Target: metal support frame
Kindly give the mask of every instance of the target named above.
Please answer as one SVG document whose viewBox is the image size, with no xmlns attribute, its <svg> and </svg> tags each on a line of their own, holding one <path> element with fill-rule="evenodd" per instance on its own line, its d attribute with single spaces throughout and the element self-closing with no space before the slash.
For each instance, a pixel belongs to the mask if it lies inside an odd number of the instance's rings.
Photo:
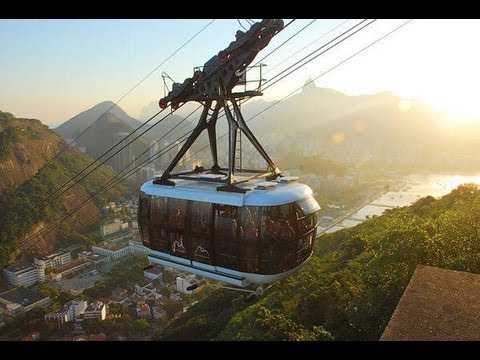
<svg viewBox="0 0 480 360">
<path fill-rule="evenodd" d="M 250 177 L 251 178 L 265 176 L 269 179 L 273 179 L 280 175 L 280 171 L 266 152 L 247 125 L 244 119 L 237 102 L 238 93 L 231 96 L 227 95 L 217 100 L 211 116 L 208 115 L 212 105 L 212 100 L 206 102 L 197 125 L 167 168 L 159 179 L 153 181 L 157 184 L 173 186 L 176 184 L 169 179 L 179 178 L 218 182 L 226 185 L 216 188 L 220 191 L 240 192 L 244 193 L 246 191 L 234 185 L 248 180 L 237 181 L 235 175 L 237 170 L 236 165 L 237 135 L 241 132 L 245 135 L 268 165 L 266 170 L 254 169 L 243 170 L 239 172 L 258 174 Z M 195 142 L 204 130 L 208 131 L 208 135 L 213 165 L 207 173 L 225 175 L 225 179 L 213 179 L 191 176 L 196 173 L 203 172 L 201 168 L 177 173 L 171 173 L 182 158 Z M 216 133 L 216 126 L 220 109 L 224 109 L 229 128 L 228 137 L 228 168 L 221 168 L 218 163 L 218 157 Z M 233 114 L 230 108 L 233 107 Z M 242 94 L 247 96 L 251 94 Z"/>
<path fill-rule="evenodd" d="M 232 93 L 232 89 L 239 84 L 242 76 L 259 51 L 268 45 L 272 37 L 276 35 L 283 27 L 283 21 L 279 19 L 265 19 L 260 22 L 253 24 L 247 32 L 237 31 L 236 40 L 205 63 L 202 70 L 195 68 L 193 76 L 182 83 L 174 83 L 169 94 L 159 101 L 159 105 L 163 109 L 169 105 L 176 109 L 182 102 L 195 101 L 202 103 L 204 107 L 198 123 L 193 131 L 160 178 L 153 181 L 157 184 L 174 186 L 173 178 L 182 178 L 194 180 L 213 181 L 225 184 L 216 189 L 220 191 L 246 192 L 235 185 L 248 180 L 243 179 L 239 181 L 235 178 L 236 169 L 236 158 L 237 136 L 243 132 L 257 151 L 268 164 L 267 170 L 257 170 L 247 171 L 256 174 L 249 179 L 266 176 L 268 181 L 280 175 L 280 171 L 271 159 L 248 127 L 241 113 L 238 103 L 239 99 L 262 95 L 260 91 L 262 80 L 262 64 L 260 64 L 260 80 L 258 90 Z M 204 171 L 202 167 L 189 171 L 174 174 L 171 172 L 204 130 L 207 130 L 213 163 L 210 173 L 225 175 L 224 179 L 217 179 L 189 176 Z M 221 168 L 218 163 L 216 127 L 219 111 L 223 108 L 226 116 L 229 130 L 228 161 L 228 168 Z M 247 173 L 241 164 L 239 172 Z M 213 101 L 217 102 L 210 116 Z"/>
</svg>

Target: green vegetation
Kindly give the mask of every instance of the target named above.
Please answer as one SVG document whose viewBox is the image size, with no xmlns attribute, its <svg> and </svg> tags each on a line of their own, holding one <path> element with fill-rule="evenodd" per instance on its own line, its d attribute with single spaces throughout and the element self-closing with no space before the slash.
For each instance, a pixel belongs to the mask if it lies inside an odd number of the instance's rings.
<svg viewBox="0 0 480 360">
<path fill-rule="evenodd" d="M 37 330 L 40 332 L 42 339 L 44 339 L 51 335 L 57 328 L 56 324 L 49 323 L 44 321 L 44 316 L 50 312 L 58 309 L 63 305 L 72 300 L 74 297 L 72 293 L 68 291 L 61 291 L 44 282 L 39 288 L 39 291 L 50 298 L 51 304 L 47 307 L 42 307 L 33 309 L 22 315 L 17 316 L 14 320 L 8 322 L 5 326 L 0 329 L 0 335 L 3 340 L 18 340 L 19 337 Z M 73 326 L 72 324 L 66 324 L 63 328 L 64 330 Z"/>
<path fill-rule="evenodd" d="M 15 143 L 18 141 L 18 137 L 16 129 L 12 126 L 7 126 L 4 130 L 0 132 L 0 161 L 6 159 L 9 154 L 9 146 L 11 143 Z"/>
<path fill-rule="evenodd" d="M 159 338 L 169 339 L 189 339 L 190 334 L 201 334 L 202 339 L 233 340 L 330 340 L 378 340 L 390 318 L 417 265 L 421 264 L 476 273 L 480 272 L 480 188 L 475 185 L 462 185 L 447 195 L 437 200 L 431 197 L 421 199 L 411 206 L 388 211 L 383 215 L 367 221 L 355 227 L 322 236 L 316 241 L 314 255 L 300 271 L 284 280 L 254 304 L 236 312 L 233 316 L 224 314 L 234 314 L 231 298 L 239 294 L 220 293 L 194 305 L 182 316 L 167 327 Z"/>
<path fill-rule="evenodd" d="M 56 189 L 60 187 L 72 177 L 81 171 L 91 162 L 91 158 L 74 149 L 68 149 L 61 154 L 53 161 L 43 168 L 32 178 L 19 187 L 6 189 L 0 195 L 0 248 L 0 266 L 4 266 L 10 263 L 12 254 L 16 248 L 14 242 L 29 232 L 39 222 L 49 223 L 55 220 L 68 211 L 65 201 L 66 194 L 61 196 L 42 210 L 36 211 L 37 207 Z M 78 184 L 90 195 L 94 195 L 114 174 L 106 167 L 101 167 Z M 4 129 L 0 134 L 0 161 L 2 160 L 3 148 L 8 149 L 8 145 L 15 137 L 8 124 L 13 120 L 4 113 L 0 113 L 0 128 Z M 123 186 L 117 186 L 99 195 L 94 196 L 92 200 L 98 206 L 102 206 L 108 201 L 116 199 L 125 194 L 126 190 Z M 63 238 L 67 238 L 72 229 L 67 223 L 62 223 Z M 86 246 L 96 239 L 84 240 L 83 242 Z M 10 139 L 7 143 L 1 139 L 7 135 Z M 69 245 L 68 238 L 63 245 Z M 30 218 L 33 213 L 34 217 Z"/>
<path fill-rule="evenodd" d="M 97 300 L 101 297 L 110 296 L 112 290 L 121 285 L 124 286 L 125 284 L 133 286 L 134 283 L 143 279 L 143 268 L 150 264 L 149 263 L 146 255 L 136 255 L 128 257 L 124 260 L 116 264 L 112 268 L 110 278 L 106 281 L 98 282 L 92 287 L 84 290 L 83 295 L 89 302 Z"/>
<path fill-rule="evenodd" d="M 214 338 L 225 326 L 232 317 L 235 311 L 239 311 L 245 308 L 242 294 L 239 298 L 239 293 L 229 290 L 221 289 L 213 290 L 208 287 L 204 289 L 204 300 L 192 305 L 187 312 L 167 326 L 157 337 L 158 340 L 208 340 Z"/>
<path fill-rule="evenodd" d="M 74 295 L 69 291 L 62 291 L 52 286 L 47 283 L 42 283 L 39 288 L 39 291 L 50 298 L 51 302 L 49 309 L 53 310 L 59 308 L 68 302 L 74 299 Z"/>
</svg>

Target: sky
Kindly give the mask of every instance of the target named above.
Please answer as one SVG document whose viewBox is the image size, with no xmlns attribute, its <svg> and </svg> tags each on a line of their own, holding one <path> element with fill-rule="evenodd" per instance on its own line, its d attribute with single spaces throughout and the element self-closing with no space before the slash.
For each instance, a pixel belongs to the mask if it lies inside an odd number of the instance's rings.
<svg viewBox="0 0 480 360">
<path fill-rule="evenodd" d="M 57 126 L 77 114 L 105 100 L 117 101 L 183 44 L 209 23 L 211 19 L 112 19 L 62 20 L 30 19 L 26 20 L 0 19 L 0 110 L 10 112 L 19 117 L 36 118 L 51 127 Z M 445 110 L 480 117 L 480 103 L 477 98 L 477 89 L 480 84 L 480 47 L 476 46 L 480 32 L 480 20 L 430 19 L 415 19 L 380 42 L 315 80 L 316 86 L 332 88 L 350 95 L 367 94 L 390 91 L 407 100 L 416 99 Z M 138 118 L 144 106 L 164 96 L 163 71 L 178 83 L 192 76 L 194 66 L 200 66 L 234 40 L 236 31 L 249 26 L 245 19 L 217 19 L 136 88 L 118 104 L 131 116 Z M 264 92 L 264 100 L 278 99 L 301 87 L 308 79 L 316 77 L 408 20 L 406 19 L 380 19 L 322 55 Z M 266 64 L 262 75 L 267 81 L 302 57 L 323 45 L 362 20 L 336 19 L 317 19 L 262 62 Z M 256 62 L 313 20 L 299 18 L 271 40 L 269 45 L 257 55 Z"/>
</svg>

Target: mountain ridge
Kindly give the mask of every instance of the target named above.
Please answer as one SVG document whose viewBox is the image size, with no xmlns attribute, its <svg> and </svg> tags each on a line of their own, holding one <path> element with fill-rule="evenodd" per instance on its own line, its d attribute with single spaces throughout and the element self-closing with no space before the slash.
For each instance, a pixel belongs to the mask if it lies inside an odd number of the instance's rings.
<svg viewBox="0 0 480 360">
<path fill-rule="evenodd" d="M 100 118 L 103 114 L 108 113 L 113 115 L 129 126 L 135 128 L 141 125 L 141 122 L 127 114 L 122 108 L 111 101 L 107 100 L 97 104 L 90 108 L 74 116 L 53 129 L 65 138 L 70 139 L 74 138 Z"/>
<path fill-rule="evenodd" d="M 84 169 L 92 160 L 89 156 L 70 146 L 56 133 L 38 120 L 17 118 L 10 113 L 0 112 L 0 170 L 0 212 L 0 266 L 4 266 L 14 261 L 27 258 L 33 254 L 43 255 L 56 248 L 68 232 L 80 230 L 85 226 L 94 224 L 100 215 L 100 207 L 108 200 L 117 198 L 126 193 L 126 188 L 119 185 L 113 187 L 104 193 L 92 196 L 115 174 L 103 165 L 79 183 L 75 183 L 70 189 L 61 191 L 53 197 L 52 192 L 62 186 Z M 52 231 L 36 234 L 46 228 L 87 199 L 86 205 L 73 215 L 66 218 Z M 41 206 L 45 199 L 50 199 L 46 207 Z"/>
</svg>

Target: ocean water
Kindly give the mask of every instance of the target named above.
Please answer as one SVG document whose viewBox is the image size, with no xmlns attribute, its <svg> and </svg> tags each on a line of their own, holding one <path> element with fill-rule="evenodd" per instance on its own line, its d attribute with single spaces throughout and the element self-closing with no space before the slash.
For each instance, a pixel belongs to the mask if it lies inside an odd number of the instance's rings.
<svg viewBox="0 0 480 360">
<path fill-rule="evenodd" d="M 326 231 L 328 233 L 356 225 L 367 219 L 367 217 L 376 216 L 380 215 L 388 208 L 400 207 L 410 205 L 419 199 L 430 195 L 436 198 L 438 198 L 449 193 L 460 185 L 466 183 L 471 183 L 480 184 L 480 176 L 464 175 L 450 175 L 428 174 L 414 174 L 401 179 L 406 183 L 399 191 L 389 191 L 358 210 L 340 223 L 331 228 Z M 322 232 L 323 228 L 319 228 L 319 232 Z"/>
</svg>

